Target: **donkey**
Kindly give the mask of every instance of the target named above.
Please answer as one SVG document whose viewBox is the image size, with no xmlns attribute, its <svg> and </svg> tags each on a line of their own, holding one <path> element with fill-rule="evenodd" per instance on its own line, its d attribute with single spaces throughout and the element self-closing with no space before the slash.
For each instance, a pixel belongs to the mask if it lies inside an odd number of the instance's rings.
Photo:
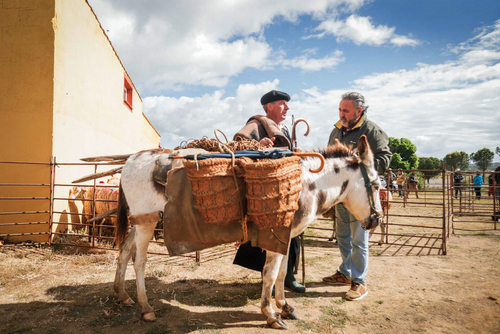
<svg viewBox="0 0 500 334">
<path fill-rule="evenodd" d="M 362 135 L 358 144 L 358 156 L 340 142 L 320 152 L 326 160 L 323 170 L 316 174 L 308 171 L 318 163 L 312 158 L 305 158 L 302 165 L 302 188 L 299 198 L 298 208 L 291 223 L 291 238 L 299 235 L 318 217 L 334 205 L 341 202 L 360 220 L 369 226 L 381 219 L 382 213 L 379 195 L 379 179 L 373 163 L 373 154 L 368 144 L 366 137 Z M 163 209 L 167 201 L 164 194 L 157 190 L 152 180 L 152 174 L 158 153 L 153 152 L 140 152 L 130 157 L 123 168 L 118 209 L 117 243 L 120 247 L 114 284 L 114 289 L 118 296 L 119 302 L 128 305 L 135 303 L 124 290 L 124 281 L 128 260 L 133 257 L 136 276 L 138 302 L 142 309 L 142 318 L 147 321 L 154 321 L 156 317 L 153 309 L 148 303 L 146 292 L 144 277 L 148 244 L 153 235 L 155 224 L 136 224 L 125 238 L 127 226 L 127 204 L 130 216 L 149 213 Z M 287 255 L 267 251 L 266 261 L 263 271 L 263 285 L 261 299 L 261 311 L 267 318 L 267 324 L 274 329 L 288 329 L 282 319 L 298 319 L 298 315 L 285 299 L 284 281 L 287 270 Z M 275 284 L 276 305 L 282 313 L 275 312 L 272 306 L 272 289 Z M 367 170 L 364 177 L 362 170 Z"/>
</svg>

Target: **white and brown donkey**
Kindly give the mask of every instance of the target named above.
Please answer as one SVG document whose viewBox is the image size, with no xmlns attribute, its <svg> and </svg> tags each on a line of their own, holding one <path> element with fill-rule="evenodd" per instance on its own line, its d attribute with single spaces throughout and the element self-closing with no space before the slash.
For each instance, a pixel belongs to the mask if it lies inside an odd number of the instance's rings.
<svg viewBox="0 0 500 334">
<path fill-rule="evenodd" d="M 373 155 L 369 147 L 366 137 L 362 136 L 358 142 L 358 155 L 339 143 L 320 152 L 325 158 L 326 162 L 322 172 L 312 174 L 309 169 L 318 165 L 318 159 L 308 158 L 303 160 L 302 173 L 302 188 L 299 199 L 299 207 L 295 214 L 292 224 L 292 237 L 299 235 L 318 217 L 334 205 L 341 202 L 360 220 L 369 225 L 379 220 L 382 213 L 379 197 L 379 185 L 378 176 L 373 163 Z M 122 171 L 121 192 L 118 209 L 117 243 L 120 247 L 114 288 L 121 303 L 130 304 L 134 303 L 123 287 L 128 260 L 133 257 L 136 276 L 138 302 L 142 309 L 143 320 L 152 321 L 156 319 L 153 308 L 149 305 L 146 293 L 144 272 L 147 259 L 147 249 L 154 232 L 155 224 L 143 224 L 134 226 L 129 234 L 125 237 L 128 223 L 127 217 L 163 210 L 167 200 L 163 192 L 156 187 L 151 178 L 158 152 L 152 151 L 138 152 L 128 159 Z M 297 319 L 298 317 L 285 298 L 284 281 L 287 269 L 287 256 L 268 251 L 263 273 L 263 284 L 261 300 L 261 310 L 267 318 L 267 324 L 273 328 L 280 329 L 288 328 L 282 319 Z M 272 288 L 276 284 L 276 306 L 281 309 L 280 313 L 275 312 L 272 306 Z"/>
</svg>

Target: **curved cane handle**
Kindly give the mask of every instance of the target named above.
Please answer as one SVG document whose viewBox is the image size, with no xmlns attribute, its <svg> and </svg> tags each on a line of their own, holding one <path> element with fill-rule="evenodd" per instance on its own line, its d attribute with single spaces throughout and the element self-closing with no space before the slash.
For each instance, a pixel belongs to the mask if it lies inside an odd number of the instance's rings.
<svg viewBox="0 0 500 334">
<path fill-rule="evenodd" d="M 296 142 L 297 138 L 296 133 L 296 127 L 298 123 L 303 122 L 307 125 L 307 130 L 304 136 L 308 136 L 310 129 L 310 127 L 308 123 L 305 119 L 299 119 L 295 121 L 292 127 L 292 142 L 295 148 L 296 146 Z"/>
<path fill-rule="evenodd" d="M 297 152 L 293 153 L 294 156 L 309 157 L 316 157 L 320 159 L 321 164 L 319 168 L 317 169 L 310 169 L 308 170 L 312 173 L 319 173 L 324 168 L 325 162 L 325 158 L 320 154 L 316 152 L 308 152 L 298 153 Z"/>
<path fill-rule="evenodd" d="M 222 143 L 222 141 L 218 138 L 217 133 L 218 132 L 219 132 L 223 135 L 226 142 L 227 144 L 228 142 L 228 140 L 226 136 L 223 131 L 222 131 L 219 129 L 215 129 L 214 132 L 214 134 L 218 142 Z"/>
</svg>

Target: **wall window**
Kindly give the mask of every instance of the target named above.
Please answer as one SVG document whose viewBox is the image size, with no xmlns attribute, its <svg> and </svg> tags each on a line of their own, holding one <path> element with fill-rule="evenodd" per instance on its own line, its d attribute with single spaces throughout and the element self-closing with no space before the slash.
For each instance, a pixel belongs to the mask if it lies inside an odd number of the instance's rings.
<svg viewBox="0 0 500 334">
<path fill-rule="evenodd" d="M 131 112 L 133 109 L 133 91 L 132 84 L 130 80 L 126 74 L 125 73 L 124 78 L 123 98 L 124 103 L 129 109 Z"/>
</svg>

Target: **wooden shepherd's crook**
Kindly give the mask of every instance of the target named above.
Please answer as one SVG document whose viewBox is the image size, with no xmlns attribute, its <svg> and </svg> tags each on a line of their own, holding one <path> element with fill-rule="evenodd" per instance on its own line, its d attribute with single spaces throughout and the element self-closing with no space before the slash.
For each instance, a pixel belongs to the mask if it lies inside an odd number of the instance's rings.
<svg viewBox="0 0 500 334">
<path fill-rule="evenodd" d="M 304 136 L 308 136 L 310 129 L 308 122 L 304 119 L 298 119 L 293 123 L 292 130 L 292 144 L 295 149 L 297 146 L 296 126 L 298 123 L 303 122 L 307 125 L 307 130 Z"/>
<path fill-rule="evenodd" d="M 297 148 L 296 125 L 300 122 L 304 122 L 307 126 L 307 130 L 304 136 L 308 136 L 310 128 L 306 120 L 302 119 L 298 119 L 298 120 L 293 122 L 292 133 L 292 144 L 293 148 Z M 305 277 L 306 273 L 305 264 L 305 258 L 304 235 L 304 231 L 300 235 L 302 256 L 301 260 L 302 264 L 302 284 L 305 288 Z M 311 156 L 314 156 L 319 157 L 321 161 L 321 165 L 319 169 L 315 170 L 309 170 L 313 173 L 316 173 L 322 170 L 324 166 L 325 162 L 324 158 L 321 154 L 317 153 Z M 304 154 L 304 156 L 310 156 L 309 154 Z M 294 155 L 298 155 L 296 152 Z"/>
</svg>

